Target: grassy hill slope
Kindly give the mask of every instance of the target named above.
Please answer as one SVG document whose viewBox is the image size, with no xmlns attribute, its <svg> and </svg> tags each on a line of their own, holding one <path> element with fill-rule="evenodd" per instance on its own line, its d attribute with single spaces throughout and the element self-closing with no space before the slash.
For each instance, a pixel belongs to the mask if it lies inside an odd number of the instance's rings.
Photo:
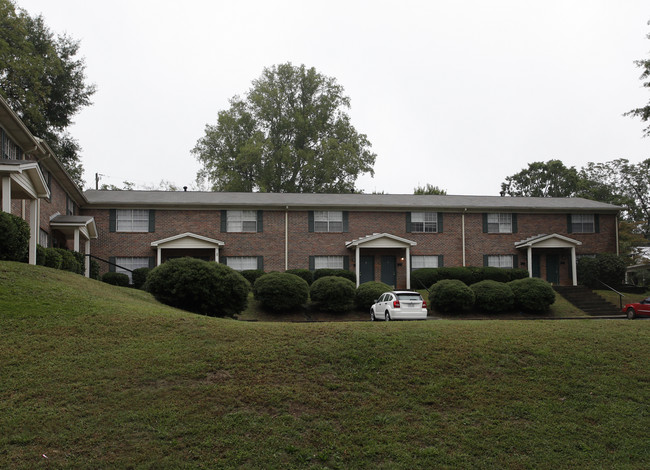
<svg viewBox="0 0 650 470">
<path fill-rule="evenodd" d="M 110 286 L 61 271 L 0 261 L 0 468 L 74 467 L 235 468 L 412 468 L 435 467 L 582 468 L 649 468 L 650 458 L 646 435 L 650 422 L 650 321 L 596 320 L 570 321 L 438 321 L 399 323 L 252 323 L 202 317 L 160 305 L 144 292 Z"/>
</svg>

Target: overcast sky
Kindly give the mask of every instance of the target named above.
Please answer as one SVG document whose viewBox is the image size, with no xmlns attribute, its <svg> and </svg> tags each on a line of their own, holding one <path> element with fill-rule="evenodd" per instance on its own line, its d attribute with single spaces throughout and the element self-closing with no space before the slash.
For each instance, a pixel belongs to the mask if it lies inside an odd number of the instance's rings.
<svg viewBox="0 0 650 470">
<path fill-rule="evenodd" d="M 623 158 L 636 162 L 650 157 L 650 138 L 642 139 L 643 122 L 621 114 L 649 102 L 650 90 L 643 89 L 634 60 L 650 58 L 649 0 L 570 0 L 322 1 L 114 0 L 107 2 L 80 0 L 15 0 L 32 15 L 41 13 L 52 30 L 81 40 L 80 54 L 86 58 L 88 81 L 98 85 L 93 104 L 77 115 L 71 132 L 81 143 L 87 187 L 94 187 L 94 174 L 101 173 L 101 182 L 119 185 L 125 180 L 141 185 L 156 185 L 162 180 L 193 187 L 199 166 L 190 152 L 208 124 L 215 124 L 218 111 L 228 108 L 228 100 L 235 94 L 243 95 L 266 66 L 288 62 L 303 64 L 337 80 L 351 99 L 350 117 L 357 131 L 366 134 L 377 157 L 374 177 L 362 176 L 356 185 L 366 192 L 412 193 L 415 186 L 430 183 L 455 194 L 499 195 L 501 181 L 533 162 L 560 158 L 568 167 Z"/>
</svg>

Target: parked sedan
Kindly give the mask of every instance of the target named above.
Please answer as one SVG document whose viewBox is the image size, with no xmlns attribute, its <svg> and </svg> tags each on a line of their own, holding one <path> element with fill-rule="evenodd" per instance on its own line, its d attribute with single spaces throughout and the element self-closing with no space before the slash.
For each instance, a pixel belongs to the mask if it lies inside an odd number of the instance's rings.
<svg viewBox="0 0 650 470">
<path fill-rule="evenodd" d="M 382 319 L 386 321 L 395 320 L 423 320 L 427 318 L 427 307 L 426 303 L 418 292 L 410 291 L 391 291 L 383 294 L 378 298 L 372 306 L 370 312 L 370 320 Z"/>
<path fill-rule="evenodd" d="M 627 304 L 623 307 L 623 312 L 626 313 L 628 319 L 633 319 L 638 316 L 650 316 L 650 297 L 649 297 L 639 302 Z"/>
</svg>

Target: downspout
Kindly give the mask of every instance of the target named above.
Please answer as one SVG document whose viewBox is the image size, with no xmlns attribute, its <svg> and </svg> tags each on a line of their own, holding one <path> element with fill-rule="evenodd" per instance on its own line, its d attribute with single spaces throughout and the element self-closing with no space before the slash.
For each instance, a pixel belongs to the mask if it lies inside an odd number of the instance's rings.
<svg viewBox="0 0 650 470">
<path fill-rule="evenodd" d="M 616 228 L 615 226 L 616 246 L 616 255 L 618 256 L 620 255 L 619 236 L 619 222 L 618 213 L 615 218 L 615 222 Z"/>
<path fill-rule="evenodd" d="M 289 206 L 286 206 L 285 209 L 285 271 L 288 270 L 288 248 L 289 244 L 288 235 L 288 212 Z"/>
<path fill-rule="evenodd" d="M 466 265 L 466 248 L 465 227 L 465 213 L 467 212 L 467 208 L 465 208 L 462 214 L 461 220 L 462 242 L 462 266 L 465 267 Z"/>
</svg>

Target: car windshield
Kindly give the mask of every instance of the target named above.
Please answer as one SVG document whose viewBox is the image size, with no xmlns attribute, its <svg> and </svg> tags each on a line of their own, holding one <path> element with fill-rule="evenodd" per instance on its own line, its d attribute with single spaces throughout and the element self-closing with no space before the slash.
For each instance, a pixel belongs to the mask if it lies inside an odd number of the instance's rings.
<svg viewBox="0 0 650 470">
<path fill-rule="evenodd" d="M 416 293 L 405 293 L 401 294 L 396 295 L 400 301 L 422 301 L 422 299 L 420 295 Z"/>
</svg>

